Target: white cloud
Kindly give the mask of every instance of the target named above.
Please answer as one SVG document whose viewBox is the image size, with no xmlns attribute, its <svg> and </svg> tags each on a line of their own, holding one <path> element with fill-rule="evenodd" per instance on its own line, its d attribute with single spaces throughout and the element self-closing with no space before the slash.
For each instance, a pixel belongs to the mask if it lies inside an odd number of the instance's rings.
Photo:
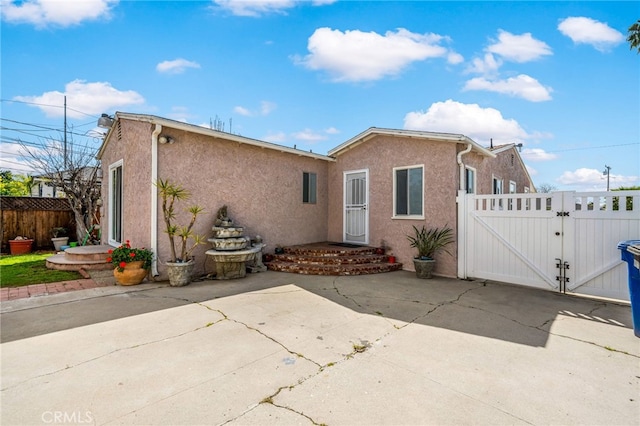
<svg viewBox="0 0 640 426">
<path fill-rule="evenodd" d="M 265 141 L 275 143 L 282 143 L 286 141 L 287 139 L 286 134 L 282 132 L 277 132 L 275 133 L 270 133 L 263 137 L 262 139 Z"/>
<path fill-rule="evenodd" d="M 604 176 L 601 170 L 584 168 L 580 168 L 573 171 L 565 171 L 557 180 L 557 182 L 564 185 L 576 187 L 582 190 L 606 190 L 606 176 Z M 627 176 L 612 174 L 609 175 L 610 184 L 610 188 L 614 189 L 623 186 L 631 186 L 637 184 L 640 177 L 636 176 Z"/>
<path fill-rule="evenodd" d="M 494 145 L 509 143 L 517 143 L 529 137 L 526 131 L 514 119 L 505 119 L 498 110 L 491 108 L 483 108 L 476 104 L 466 104 L 450 100 L 433 103 L 426 112 L 420 111 L 407 113 L 404 120 L 404 128 L 407 129 L 449 133 L 464 134 L 479 143 L 488 146 L 492 138 Z"/>
<path fill-rule="evenodd" d="M 547 152 L 542 149 L 538 148 L 526 148 L 522 150 L 521 156 L 524 160 L 529 161 L 549 161 L 557 159 L 557 155 Z"/>
<path fill-rule="evenodd" d="M 297 140 L 303 141 L 311 144 L 327 139 L 325 135 L 315 132 L 309 128 L 305 128 L 304 130 L 292 134 L 293 138 Z"/>
<path fill-rule="evenodd" d="M 121 91 L 113 87 L 107 82 L 98 82 L 88 83 L 83 80 L 75 80 L 66 84 L 64 92 L 54 91 L 44 93 L 38 96 L 15 96 L 14 100 L 33 103 L 49 117 L 62 117 L 64 113 L 64 96 L 67 96 L 67 115 L 72 118 L 85 118 L 89 115 L 96 115 L 122 107 L 143 104 L 145 100 L 141 95 L 134 91 Z"/>
<path fill-rule="evenodd" d="M 343 32 L 326 27 L 317 29 L 308 40 L 308 49 L 310 53 L 303 58 L 295 57 L 294 61 L 312 70 L 325 70 L 332 76 L 333 81 L 344 82 L 373 81 L 388 76 L 394 76 L 400 73 L 412 63 L 430 58 L 440 57 L 447 58 L 449 51 L 439 44 L 446 38 L 435 34 L 417 34 L 401 28 L 394 32 L 390 30 L 383 35 L 373 32 L 364 32 L 357 30 Z"/>
<path fill-rule="evenodd" d="M 234 15 L 238 16 L 257 17 L 266 14 L 273 13 L 286 14 L 286 10 L 294 7 L 297 2 L 293 0 L 214 0 L 214 3 L 219 7 L 230 12 Z"/>
<path fill-rule="evenodd" d="M 172 106 L 170 114 L 169 112 L 168 117 L 174 120 L 189 123 L 189 118 L 193 118 L 189 111 L 188 107 L 180 106 Z"/>
<path fill-rule="evenodd" d="M 98 19 L 109 19 L 112 8 L 118 4 L 119 0 L 84 0 L 78 1 L 42 0 L 27 0 L 23 1 L 9 0 L 2 0 L 0 3 L 0 13 L 3 20 L 7 22 L 32 24 L 39 28 L 43 28 L 52 25 L 66 27 L 79 24 L 85 21 L 94 21 Z"/>
<path fill-rule="evenodd" d="M 455 65 L 464 62 L 464 57 L 460 54 L 456 52 L 450 51 L 447 56 L 447 62 L 450 64 Z"/>
<path fill-rule="evenodd" d="M 156 65 L 156 70 L 161 73 L 172 74 L 180 74 L 186 71 L 187 68 L 200 68 L 200 65 L 196 62 L 191 61 L 181 58 L 169 61 L 164 61 Z"/>
<path fill-rule="evenodd" d="M 532 37 L 531 33 L 525 33 L 521 35 L 515 35 L 500 29 L 498 36 L 498 42 L 488 46 L 486 50 L 491 53 L 499 55 L 506 60 L 521 63 L 536 60 L 543 56 L 552 54 L 551 48 L 545 43 Z"/>
<path fill-rule="evenodd" d="M 606 24 L 586 17 L 568 17 L 560 22 L 558 26 L 558 30 L 567 37 L 571 38 L 574 43 L 579 44 L 589 44 L 599 51 L 607 51 L 612 47 L 624 41 L 624 35 L 618 31 L 610 27 Z"/>
<path fill-rule="evenodd" d="M 275 103 L 267 101 L 261 101 L 260 112 L 262 116 L 267 115 L 269 114 L 276 109 L 277 105 Z"/>
<path fill-rule="evenodd" d="M 550 94 L 553 90 L 549 87 L 544 87 L 535 79 L 527 75 L 521 74 L 516 77 L 512 77 L 505 80 L 492 80 L 481 77 L 474 78 L 466 82 L 463 90 L 483 90 L 506 94 L 510 96 L 519 97 L 534 102 L 538 102 L 551 100 Z"/>
<path fill-rule="evenodd" d="M 339 134 L 340 132 L 339 130 L 334 127 L 330 127 L 326 129 L 325 128 L 325 133 L 333 135 L 334 134 Z"/>
<path fill-rule="evenodd" d="M 237 106 L 232 110 L 236 113 L 243 116 L 251 116 L 252 114 L 248 109 L 241 106 Z"/>
<path fill-rule="evenodd" d="M 472 73 L 476 73 L 484 75 L 497 75 L 498 71 L 500 67 L 503 63 L 500 59 L 496 59 L 494 55 L 490 53 L 486 53 L 484 58 L 474 58 L 471 64 L 466 71 Z"/>
<path fill-rule="evenodd" d="M 251 117 L 249 116 L 255 116 L 259 115 L 264 116 L 268 115 L 272 112 L 277 108 L 277 104 L 269 101 L 261 101 L 258 111 L 253 111 L 249 109 L 242 106 L 238 106 L 234 107 L 234 112 L 240 115 Z"/>
</svg>

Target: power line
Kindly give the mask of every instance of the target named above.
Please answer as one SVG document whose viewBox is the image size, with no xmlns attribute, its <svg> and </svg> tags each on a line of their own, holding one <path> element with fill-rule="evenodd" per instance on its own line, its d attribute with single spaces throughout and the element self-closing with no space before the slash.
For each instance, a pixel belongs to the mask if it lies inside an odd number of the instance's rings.
<svg viewBox="0 0 640 426">
<path fill-rule="evenodd" d="M 637 143 L 620 144 L 600 146 L 591 147 L 571 148 L 564 149 L 560 150 L 548 151 L 545 150 L 544 153 L 551 153 L 564 152 L 581 150 L 598 149 L 627 146 L 640 145 L 640 142 L 635 142 Z M 527 153 L 523 153 L 523 157 L 528 155 L 532 156 L 539 155 L 535 152 L 531 152 Z"/>
<path fill-rule="evenodd" d="M 22 101 L 16 100 L 0 99 L 1 102 L 7 102 L 20 103 L 29 105 L 44 106 L 54 108 L 65 108 L 65 106 L 46 104 L 34 102 Z M 88 116 L 98 118 L 100 117 L 98 115 L 86 113 L 82 111 L 74 109 L 75 108 L 66 107 L 66 109 Z"/>
<path fill-rule="evenodd" d="M 4 118 L 0 118 L 0 120 L 5 121 L 12 123 L 18 124 L 35 127 L 43 130 L 28 129 L 31 131 L 53 131 L 63 133 L 64 129 L 49 127 L 41 125 L 33 124 L 25 122 Z M 67 133 L 78 136 L 85 137 L 92 137 L 84 134 L 71 131 L 67 130 Z M 25 130 L 15 128 L 1 127 L 0 128 L 10 131 L 23 132 Z M 81 125 L 85 126 L 86 124 Z"/>
</svg>

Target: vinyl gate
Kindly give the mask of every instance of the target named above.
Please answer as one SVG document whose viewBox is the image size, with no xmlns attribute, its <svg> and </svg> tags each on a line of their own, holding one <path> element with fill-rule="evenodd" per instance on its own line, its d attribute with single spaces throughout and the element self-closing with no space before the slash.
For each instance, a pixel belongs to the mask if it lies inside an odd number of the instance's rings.
<svg viewBox="0 0 640 426">
<path fill-rule="evenodd" d="M 627 265 L 621 261 L 617 245 L 620 240 L 640 239 L 640 191 L 590 192 L 586 193 L 566 192 L 490 195 L 469 195 L 461 191 L 458 197 L 459 216 L 458 273 L 459 278 L 480 278 L 564 292 L 624 300 L 629 301 Z"/>
</svg>

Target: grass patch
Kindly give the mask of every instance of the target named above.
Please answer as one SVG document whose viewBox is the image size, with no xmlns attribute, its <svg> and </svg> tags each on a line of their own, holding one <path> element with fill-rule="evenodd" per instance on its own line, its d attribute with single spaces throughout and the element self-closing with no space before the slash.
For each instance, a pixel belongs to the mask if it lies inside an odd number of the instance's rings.
<svg viewBox="0 0 640 426">
<path fill-rule="evenodd" d="M 17 287 L 36 284 L 74 280 L 84 278 L 78 272 L 72 271 L 62 271 L 47 269 L 45 263 L 46 258 L 51 256 L 56 253 L 50 252 L 37 252 L 20 255 L 3 255 L 0 259 L 0 287 Z"/>
</svg>

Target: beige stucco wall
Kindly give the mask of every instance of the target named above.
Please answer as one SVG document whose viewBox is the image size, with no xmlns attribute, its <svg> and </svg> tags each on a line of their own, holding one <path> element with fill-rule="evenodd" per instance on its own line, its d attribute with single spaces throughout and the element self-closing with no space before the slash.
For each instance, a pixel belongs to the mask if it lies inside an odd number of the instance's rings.
<svg viewBox="0 0 640 426">
<path fill-rule="evenodd" d="M 439 227 L 450 226 L 457 234 L 457 209 L 456 198 L 460 178 L 456 156 L 466 145 L 447 142 L 386 135 L 378 135 L 338 155 L 335 162 L 231 141 L 165 127 L 160 134 L 174 138 L 174 144 L 158 144 L 158 177 L 178 183 L 191 192 L 191 198 L 177 206 L 177 224 L 187 224 L 188 214 L 183 210 L 194 203 L 206 208 L 193 230 L 208 237 L 218 209 L 226 203 L 231 218 L 245 229 L 245 235 L 252 237 L 260 235 L 267 244 L 265 252 L 272 252 L 277 244 L 284 246 L 324 241 L 343 241 L 343 172 L 365 169 L 369 172 L 369 246 L 386 245 L 407 270 L 413 270 L 414 249 L 410 247 L 406 236 L 413 233 L 413 226 Z M 155 126 L 149 123 L 120 119 L 120 132 L 114 130 L 102 154 L 103 180 L 103 243 L 108 242 L 109 165 L 123 159 L 124 181 L 124 210 L 123 239 L 132 241 L 132 245 L 151 247 L 151 233 L 156 231 L 159 244 L 158 256 L 161 261 L 167 259 L 170 251 L 158 199 L 157 229 L 151 230 L 151 194 L 156 188 L 152 186 L 151 165 L 151 135 Z M 476 169 L 477 194 L 491 194 L 493 175 L 504 179 L 504 189 L 507 193 L 510 179 L 517 182 L 517 192 L 532 185 L 513 148 L 501 153 L 494 160 L 473 151 L 461 157 L 464 163 Z M 393 168 L 424 165 L 424 219 L 393 219 Z M 302 204 L 302 172 L 317 173 L 317 204 Z M 436 274 L 455 277 L 457 269 L 456 244 L 449 246 L 450 254 L 440 253 Z M 207 244 L 196 248 L 197 273 L 213 272 L 214 264 L 203 253 L 211 247 Z M 160 280 L 167 277 L 160 261 L 159 266 Z"/>
<path fill-rule="evenodd" d="M 383 240 L 406 270 L 414 270 L 412 259 L 416 253 L 410 246 L 406 236 L 413 233 L 413 225 L 419 228 L 424 225 L 428 228 L 448 226 L 456 231 L 456 198 L 459 179 L 459 171 L 456 160 L 457 148 L 456 143 L 420 140 L 382 135 L 377 136 L 339 155 L 335 164 L 330 164 L 329 181 L 329 240 L 343 241 L 343 172 L 362 169 L 369 169 L 369 223 L 370 245 L 379 246 Z M 424 164 L 425 193 L 424 198 L 424 220 L 393 219 L 393 168 Z M 435 273 L 446 276 L 456 276 L 457 270 L 455 245 L 451 244 L 448 248 L 452 255 L 443 253 L 437 257 L 438 263 Z"/>
<path fill-rule="evenodd" d="M 327 161 L 224 140 L 165 127 L 160 134 L 171 136 L 175 143 L 158 145 L 158 177 L 181 185 L 192 193 L 190 199 L 176 205 L 178 216 L 175 223 L 186 226 L 190 217 L 184 209 L 196 203 L 206 209 L 200 216 L 193 231 L 208 237 L 218 209 L 226 203 L 229 215 L 237 225 L 243 226 L 245 235 L 253 238 L 259 234 L 267 245 L 265 251 L 273 252 L 276 244 L 287 245 L 325 241 L 327 237 Z M 108 176 L 108 164 L 125 157 L 124 174 L 125 197 L 124 208 L 124 239 L 129 239 L 136 245 L 150 246 L 151 140 L 152 126 L 147 123 L 121 120 L 123 141 L 116 144 L 113 137 L 103 155 L 103 168 Z M 302 199 L 302 172 L 317 173 L 317 204 L 303 204 Z M 165 261 L 169 255 L 168 238 L 164 232 L 162 212 L 158 199 L 158 258 Z M 195 250 L 197 273 L 214 272 L 214 266 L 204 253 L 212 247 L 206 243 Z M 160 278 L 165 278 L 165 272 L 160 261 L 159 266 Z M 107 182 L 103 189 L 108 194 Z"/>
<path fill-rule="evenodd" d="M 103 174 L 102 185 L 102 196 L 103 204 L 101 211 L 102 240 L 104 244 L 108 244 L 109 228 L 108 218 L 109 204 L 109 166 L 121 160 L 123 161 L 123 195 L 126 206 L 123 210 L 123 220 L 122 229 L 123 241 L 130 240 L 133 246 L 142 247 L 150 247 L 151 235 L 150 225 L 151 197 L 150 183 L 151 179 L 151 125 L 147 123 L 136 123 L 128 121 L 120 121 L 120 133 L 115 129 L 101 160 Z M 129 207 L 135 204 L 135 208 Z M 122 137 L 118 138 L 119 133 Z"/>
</svg>

